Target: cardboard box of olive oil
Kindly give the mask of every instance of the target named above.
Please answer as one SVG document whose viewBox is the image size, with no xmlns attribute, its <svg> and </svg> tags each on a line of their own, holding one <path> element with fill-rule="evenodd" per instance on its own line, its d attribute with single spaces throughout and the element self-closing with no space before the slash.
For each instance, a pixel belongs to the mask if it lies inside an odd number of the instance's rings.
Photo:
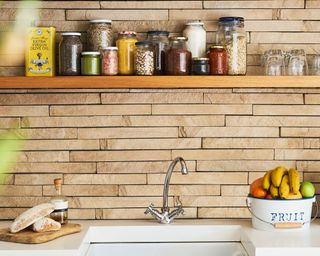
<svg viewBox="0 0 320 256">
<path fill-rule="evenodd" d="M 55 43 L 56 29 L 53 27 L 32 27 L 28 29 L 26 46 L 25 67 L 25 76 L 55 76 Z"/>
</svg>

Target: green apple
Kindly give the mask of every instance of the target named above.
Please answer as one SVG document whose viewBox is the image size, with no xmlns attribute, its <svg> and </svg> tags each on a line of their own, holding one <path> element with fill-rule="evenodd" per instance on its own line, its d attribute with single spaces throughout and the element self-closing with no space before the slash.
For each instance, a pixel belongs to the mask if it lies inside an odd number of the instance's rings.
<svg viewBox="0 0 320 256">
<path fill-rule="evenodd" d="M 315 189 L 314 185 L 310 182 L 308 181 L 304 181 L 306 182 L 302 182 L 300 187 L 300 191 L 303 197 L 306 198 L 313 197 L 315 194 Z"/>
</svg>

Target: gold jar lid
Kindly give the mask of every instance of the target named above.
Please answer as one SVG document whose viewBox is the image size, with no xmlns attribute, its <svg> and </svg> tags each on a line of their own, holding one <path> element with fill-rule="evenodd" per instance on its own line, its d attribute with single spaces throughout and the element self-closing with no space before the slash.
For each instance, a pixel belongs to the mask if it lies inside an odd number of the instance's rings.
<svg viewBox="0 0 320 256">
<path fill-rule="evenodd" d="M 212 45 L 208 48 L 213 49 L 223 49 L 226 48 L 222 45 Z"/>
<path fill-rule="evenodd" d="M 195 57 L 191 59 L 194 61 L 209 61 L 209 58 L 203 57 Z"/>
</svg>

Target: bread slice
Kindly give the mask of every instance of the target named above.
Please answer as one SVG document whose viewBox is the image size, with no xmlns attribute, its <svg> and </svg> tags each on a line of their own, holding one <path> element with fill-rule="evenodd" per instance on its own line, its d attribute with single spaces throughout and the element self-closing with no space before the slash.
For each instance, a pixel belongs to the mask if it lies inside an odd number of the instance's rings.
<svg viewBox="0 0 320 256">
<path fill-rule="evenodd" d="M 32 228 L 34 232 L 41 232 L 56 231 L 60 229 L 61 228 L 61 224 L 58 222 L 52 219 L 47 217 L 44 217 L 40 219 L 33 224 Z"/>
<path fill-rule="evenodd" d="M 36 206 L 24 212 L 16 218 L 10 227 L 10 232 L 12 233 L 16 233 L 22 230 L 36 222 L 38 220 L 48 215 L 52 212 L 54 211 L 54 205 L 50 203 L 45 203 Z"/>
</svg>

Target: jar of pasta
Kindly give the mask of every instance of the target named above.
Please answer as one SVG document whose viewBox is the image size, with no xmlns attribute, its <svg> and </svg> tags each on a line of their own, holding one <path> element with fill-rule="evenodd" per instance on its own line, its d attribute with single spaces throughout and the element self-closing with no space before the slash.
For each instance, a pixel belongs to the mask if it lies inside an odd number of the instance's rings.
<svg viewBox="0 0 320 256">
<path fill-rule="evenodd" d="M 120 32 L 116 44 L 118 48 L 118 73 L 121 75 L 132 75 L 135 73 L 134 62 L 134 58 L 135 44 L 137 41 L 136 32 L 130 31 L 123 31 L 125 32 Z"/>
<path fill-rule="evenodd" d="M 98 51 L 107 47 L 112 46 L 113 39 L 112 22 L 111 20 L 91 20 L 90 23 L 89 27 L 87 31 L 87 37 L 88 49 L 91 51 Z"/>
</svg>

